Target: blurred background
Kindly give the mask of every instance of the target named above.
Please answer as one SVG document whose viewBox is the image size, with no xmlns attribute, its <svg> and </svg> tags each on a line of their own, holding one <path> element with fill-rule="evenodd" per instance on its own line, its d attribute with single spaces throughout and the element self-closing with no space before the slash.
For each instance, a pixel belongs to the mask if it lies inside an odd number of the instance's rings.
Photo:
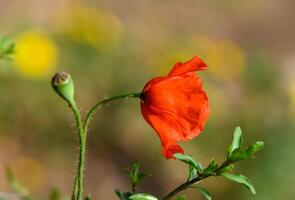
<svg viewBox="0 0 295 200">
<path fill-rule="evenodd" d="M 244 133 L 246 145 L 259 139 L 265 142 L 265 149 L 257 155 L 257 159 L 245 161 L 237 165 L 235 172 L 240 172 L 252 179 L 258 195 L 253 195 L 240 185 L 218 178 L 212 178 L 205 181 L 200 185 L 208 188 L 214 199 L 243 200 L 260 200 L 295 199 L 295 192 L 291 183 L 295 183 L 295 67 L 295 36 L 294 13 L 295 0 L 250 0 L 246 1 L 194 0 L 181 1 L 177 0 L 90 0 L 86 1 L 70 0 L 0 0 L 0 36 L 12 36 L 16 44 L 13 62 L 0 60 L 0 191 L 10 191 L 4 172 L 5 166 L 9 165 L 20 181 L 36 199 L 46 199 L 53 188 L 59 188 L 63 197 L 68 197 L 71 191 L 77 160 L 77 134 L 75 130 L 73 116 L 66 104 L 53 91 L 50 85 L 50 79 L 55 72 L 63 70 L 71 73 L 75 81 L 76 99 L 84 115 L 93 104 L 103 97 L 120 93 L 141 91 L 145 83 L 154 76 L 165 75 L 176 61 L 185 61 L 198 54 L 209 66 L 208 70 L 200 73 L 211 104 L 211 115 L 202 134 L 194 140 L 182 145 L 187 153 L 191 154 L 205 165 L 214 157 L 218 162 L 224 161 L 226 149 L 231 140 L 234 127 L 240 125 Z M 86 178 L 86 193 L 91 193 L 94 199 L 116 199 L 114 189 L 129 190 L 129 182 L 122 169 L 130 166 L 132 161 L 138 160 L 142 163 L 144 171 L 153 174 L 140 185 L 139 190 L 159 196 L 162 196 L 184 181 L 186 176 L 186 166 L 174 160 L 166 160 L 162 157 L 159 139 L 142 117 L 137 98 L 114 102 L 98 110 L 92 122 L 89 135 Z M 203 199 L 197 191 L 185 191 L 188 199 Z"/>
</svg>

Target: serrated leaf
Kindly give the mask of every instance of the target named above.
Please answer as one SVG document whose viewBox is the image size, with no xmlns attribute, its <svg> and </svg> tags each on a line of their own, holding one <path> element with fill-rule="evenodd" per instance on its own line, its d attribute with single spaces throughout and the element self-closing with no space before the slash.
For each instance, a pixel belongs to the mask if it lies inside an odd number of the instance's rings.
<svg viewBox="0 0 295 200">
<path fill-rule="evenodd" d="M 236 127 L 234 131 L 233 136 L 232 142 L 228 149 L 228 157 L 230 157 L 235 150 L 239 150 L 241 147 L 243 139 L 243 136 L 242 131 L 240 127 Z"/>
<path fill-rule="evenodd" d="M 123 192 L 119 191 L 121 190 L 115 190 L 116 195 L 122 200 L 129 200 L 129 198 L 132 194 L 129 192 L 125 192 L 127 193 Z"/>
<path fill-rule="evenodd" d="M 149 194 L 139 193 L 141 194 L 135 194 L 129 197 L 130 200 L 158 200 L 157 198 Z"/>
<path fill-rule="evenodd" d="M 198 170 L 200 172 L 204 171 L 203 170 L 203 168 L 201 164 L 193 159 L 190 155 L 183 154 L 177 153 L 173 155 L 175 156 L 174 157 L 178 160 L 190 165 L 191 166 L 192 166 Z"/>
<path fill-rule="evenodd" d="M 220 174 L 224 177 L 232 181 L 239 183 L 243 185 L 248 189 L 249 189 L 251 193 L 256 194 L 256 193 L 255 189 L 253 185 L 249 179 L 249 178 L 243 175 L 239 174 L 235 174 L 223 173 L 224 174 Z"/>
</svg>

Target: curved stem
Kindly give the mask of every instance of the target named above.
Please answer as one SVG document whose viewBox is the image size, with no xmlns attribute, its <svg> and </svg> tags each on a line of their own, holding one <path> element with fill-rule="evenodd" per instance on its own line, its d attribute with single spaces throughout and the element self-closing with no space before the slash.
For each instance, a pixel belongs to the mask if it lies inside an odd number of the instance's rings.
<svg viewBox="0 0 295 200">
<path fill-rule="evenodd" d="M 114 96 L 107 98 L 104 99 L 95 104 L 92 108 L 88 113 L 83 123 L 81 119 L 81 115 L 79 110 L 75 102 L 71 102 L 69 103 L 72 110 L 75 116 L 76 124 L 77 130 L 78 128 L 79 144 L 79 161 L 77 171 L 77 173 L 75 177 L 74 186 L 72 194 L 72 200 L 81 200 L 83 196 L 84 180 L 85 159 L 87 135 L 88 125 L 92 116 L 96 110 L 99 106 L 108 102 L 119 99 L 129 97 L 140 97 L 141 93 L 125 93 L 127 94 L 123 94 Z"/>
<path fill-rule="evenodd" d="M 91 119 L 97 108 L 101 106 L 101 105 L 111 101 L 123 98 L 132 97 L 140 97 L 141 95 L 141 93 L 126 93 L 124 94 L 117 95 L 107 98 L 103 99 L 95 104 L 88 113 L 85 119 L 83 126 L 84 131 L 87 132 L 88 126 Z"/>
<path fill-rule="evenodd" d="M 162 200 L 169 200 L 177 194 L 182 191 L 187 189 L 188 188 L 192 185 L 205 179 L 214 175 L 215 176 L 219 174 L 223 168 L 224 168 L 232 164 L 232 162 L 228 160 L 226 161 L 213 171 L 213 173 L 209 174 L 199 174 L 199 176 L 182 184 L 167 194 Z"/>
</svg>

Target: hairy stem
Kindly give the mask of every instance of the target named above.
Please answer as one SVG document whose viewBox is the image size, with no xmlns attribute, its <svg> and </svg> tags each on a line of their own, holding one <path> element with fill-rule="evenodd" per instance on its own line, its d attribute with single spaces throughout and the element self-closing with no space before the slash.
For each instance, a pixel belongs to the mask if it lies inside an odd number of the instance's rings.
<svg viewBox="0 0 295 200">
<path fill-rule="evenodd" d="M 77 131 L 78 129 L 79 145 L 79 161 L 77 171 L 75 178 L 74 186 L 72 196 L 72 200 L 79 200 L 82 198 L 83 190 L 84 169 L 85 159 L 86 138 L 86 134 L 84 133 L 83 126 L 81 118 L 80 112 L 75 102 L 71 103 L 70 104 L 71 108 L 75 116 Z"/>
<path fill-rule="evenodd" d="M 84 131 L 87 132 L 88 126 L 91 119 L 97 108 L 98 108 L 102 105 L 111 101 L 124 98 L 131 97 L 140 97 L 141 93 L 127 93 L 123 94 L 117 95 L 107 98 L 103 99 L 95 104 L 88 113 L 85 119 L 83 126 Z"/>
<path fill-rule="evenodd" d="M 174 196 L 180 192 L 189 188 L 190 186 L 203 180 L 214 175 L 215 176 L 219 174 L 222 169 L 232 164 L 232 162 L 228 160 L 227 160 L 216 169 L 214 170 L 212 174 L 199 174 L 198 177 L 197 177 L 182 184 L 167 194 L 162 200 L 169 200 L 174 197 Z"/>
<path fill-rule="evenodd" d="M 114 96 L 107 98 L 104 99 L 95 104 L 92 108 L 88 113 L 83 123 L 81 119 L 81 115 L 79 110 L 75 102 L 70 103 L 70 106 L 75 116 L 77 131 L 78 129 L 79 143 L 79 161 L 77 171 L 77 173 L 75 177 L 74 185 L 72 195 L 72 200 L 81 200 L 83 196 L 84 180 L 85 159 L 86 149 L 87 136 L 88 126 L 92 116 L 95 112 L 98 107 L 108 102 L 119 99 L 130 97 L 140 97 L 141 93 L 125 93 L 127 94 L 123 94 Z"/>
</svg>

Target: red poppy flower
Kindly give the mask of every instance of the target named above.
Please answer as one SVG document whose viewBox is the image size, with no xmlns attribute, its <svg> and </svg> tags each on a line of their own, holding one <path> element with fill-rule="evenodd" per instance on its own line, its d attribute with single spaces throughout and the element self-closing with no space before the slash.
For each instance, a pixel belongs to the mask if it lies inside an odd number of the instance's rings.
<svg viewBox="0 0 295 200">
<path fill-rule="evenodd" d="M 202 84 L 201 80 L 193 71 L 204 70 L 208 67 L 199 57 L 195 57 L 185 63 L 179 62 L 176 63 L 168 75 L 154 78 L 149 81 L 144 87 L 141 98 L 141 108 L 142 114 L 145 119 L 153 128 L 161 139 L 163 156 L 167 158 L 167 159 L 172 158 L 175 153 L 183 153 L 184 151 L 178 144 L 179 141 L 189 141 L 196 137 L 204 128 L 205 123 L 208 117 L 210 110 L 207 96 L 205 92 L 202 88 Z"/>
</svg>

